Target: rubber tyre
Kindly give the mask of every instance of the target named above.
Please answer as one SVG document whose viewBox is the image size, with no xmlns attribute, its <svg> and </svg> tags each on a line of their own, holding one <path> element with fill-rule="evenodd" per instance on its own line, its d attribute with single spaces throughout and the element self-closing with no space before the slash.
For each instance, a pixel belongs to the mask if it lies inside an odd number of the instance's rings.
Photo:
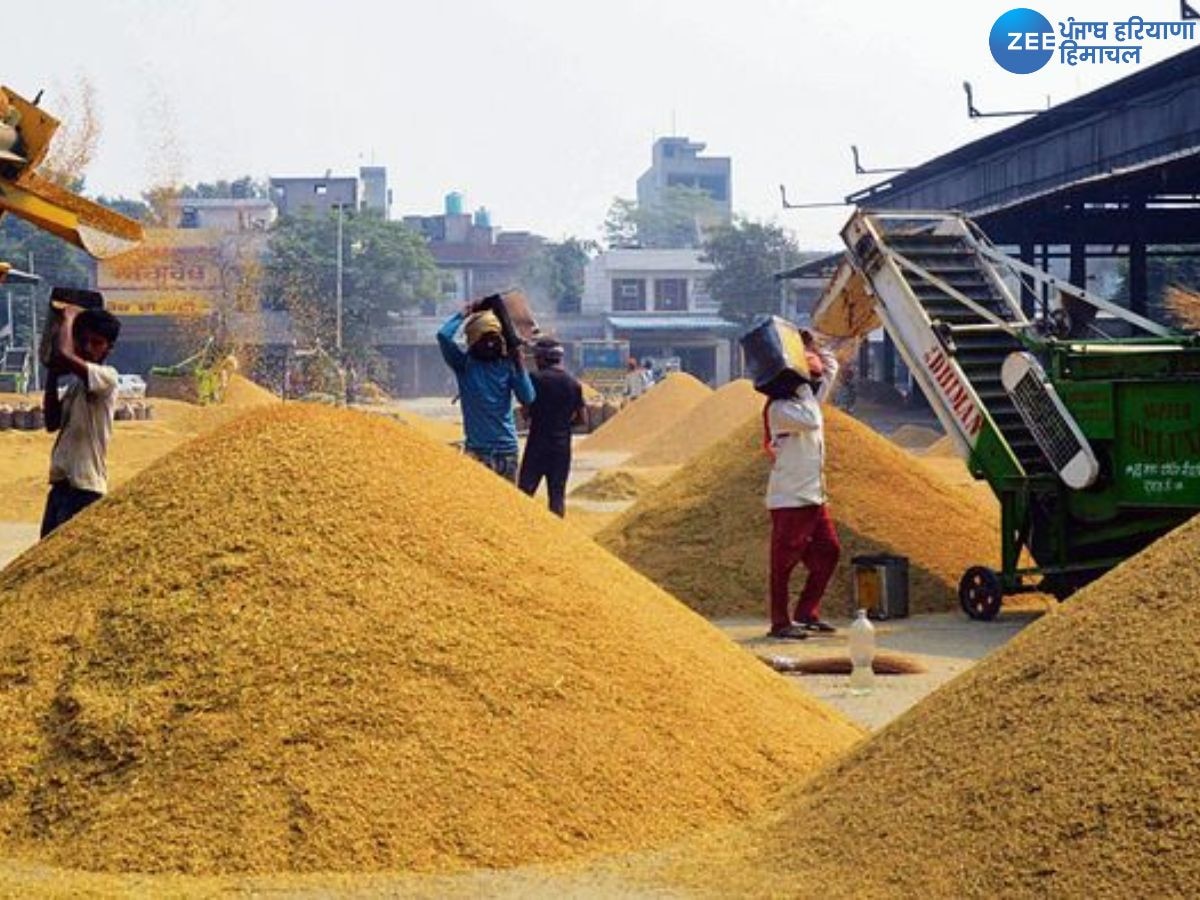
<svg viewBox="0 0 1200 900">
<path fill-rule="evenodd" d="M 967 570 L 961 578 L 958 591 L 960 603 L 965 613 L 972 619 L 980 621 L 992 621 L 1000 611 L 1003 597 L 1003 588 L 998 574 L 989 568 L 982 566 L 976 566 Z"/>
</svg>

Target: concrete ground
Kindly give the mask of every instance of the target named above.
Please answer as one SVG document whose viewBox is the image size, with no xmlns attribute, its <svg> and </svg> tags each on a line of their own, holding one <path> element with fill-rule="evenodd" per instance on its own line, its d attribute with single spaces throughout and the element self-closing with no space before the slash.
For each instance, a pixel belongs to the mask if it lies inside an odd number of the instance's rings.
<svg viewBox="0 0 1200 900">
<path fill-rule="evenodd" d="M 975 622 L 960 613 L 933 614 L 875 623 L 877 650 L 907 656 L 927 669 L 923 675 L 877 676 L 870 694 L 863 696 L 850 695 L 847 676 L 784 675 L 800 689 L 833 706 L 859 724 L 873 731 L 886 725 L 941 686 L 1008 641 L 1039 616 L 1039 612 L 1004 612 L 993 622 Z M 778 656 L 799 659 L 848 656 L 848 620 L 833 620 L 840 630 L 830 637 L 811 637 L 803 642 L 774 641 L 765 637 L 765 623 L 758 619 L 728 619 L 714 622 L 724 633 L 749 652 L 761 658 Z"/>
<path fill-rule="evenodd" d="M 4 568 L 9 562 L 29 547 L 36 543 L 38 539 L 39 528 L 37 524 L 18 522 L 0 522 L 0 569 Z"/>
</svg>

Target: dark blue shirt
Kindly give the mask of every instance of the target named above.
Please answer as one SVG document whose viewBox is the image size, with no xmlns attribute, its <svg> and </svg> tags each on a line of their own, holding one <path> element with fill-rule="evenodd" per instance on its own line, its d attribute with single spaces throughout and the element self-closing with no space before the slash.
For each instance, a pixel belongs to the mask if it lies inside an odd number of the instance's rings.
<svg viewBox="0 0 1200 900">
<path fill-rule="evenodd" d="M 444 360 L 455 372 L 462 406 L 466 448 L 475 452 L 489 454 L 514 454 L 519 451 L 513 410 L 512 395 L 525 405 L 533 404 L 536 394 L 528 374 L 509 360 L 483 361 L 474 358 L 458 346 L 455 337 L 464 319 L 460 312 L 447 320 L 436 335 Z"/>
</svg>

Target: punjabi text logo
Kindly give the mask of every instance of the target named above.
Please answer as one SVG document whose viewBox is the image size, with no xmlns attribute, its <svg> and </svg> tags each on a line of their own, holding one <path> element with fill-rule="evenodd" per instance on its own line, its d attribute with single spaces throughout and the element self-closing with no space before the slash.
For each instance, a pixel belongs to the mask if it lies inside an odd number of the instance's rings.
<svg viewBox="0 0 1200 900">
<path fill-rule="evenodd" d="M 1029 74 L 1039 71 L 1057 56 L 1058 63 L 1074 67 L 1081 64 L 1139 64 L 1146 41 L 1195 40 L 1196 20 L 1148 21 L 1136 15 L 1118 21 L 1078 20 L 1073 16 L 1059 22 L 1055 30 L 1047 18 L 1035 10 L 1017 7 L 1001 15 L 993 25 L 989 37 L 990 52 L 999 66 L 1015 74 Z"/>
</svg>

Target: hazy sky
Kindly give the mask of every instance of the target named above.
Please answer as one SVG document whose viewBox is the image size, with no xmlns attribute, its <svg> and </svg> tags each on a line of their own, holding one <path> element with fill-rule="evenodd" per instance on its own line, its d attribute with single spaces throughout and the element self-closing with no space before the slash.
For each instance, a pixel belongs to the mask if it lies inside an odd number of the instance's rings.
<svg viewBox="0 0 1200 900">
<path fill-rule="evenodd" d="M 103 115 L 103 144 L 88 177 L 90 191 L 134 195 L 153 182 L 353 171 L 362 163 L 386 164 L 395 197 L 394 214 L 439 212 L 446 191 L 463 190 L 469 207 L 488 206 L 497 225 L 547 234 L 595 236 L 613 196 L 634 196 L 636 179 L 649 164 L 652 139 L 674 131 L 708 143 L 709 153 L 732 156 L 734 209 L 754 217 L 775 219 L 795 231 L 806 247 L 833 247 L 847 211 L 782 212 L 777 185 L 786 183 L 792 201 L 835 200 L 878 179 L 853 175 L 848 145 L 858 143 L 868 166 L 917 164 L 1015 120 L 968 121 L 961 82 L 970 79 L 983 109 L 1029 108 L 1066 100 L 1134 71 L 1134 66 L 1051 64 L 1035 75 L 1010 75 L 993 62 L 986 43 L 991 25 L 1014 2 L 883 2 L 879 0 L 494 0 L 449 0 L 439 3 L 296 0 L 48 0 L 31 13 L 39 27 L 5 41 L 0 81 L 28 96 L 45 86 L 44 107 L 60 111 L 59 95 L 84 74 L 95 84 Z M 1039 0 L 1031 5 L 1050 19 L 1177 19 L 1178 0 Z M 1146 47 L 1143 58 L 1154 62 L 1195 45 L 1177 40 Z"/>
</svg>

